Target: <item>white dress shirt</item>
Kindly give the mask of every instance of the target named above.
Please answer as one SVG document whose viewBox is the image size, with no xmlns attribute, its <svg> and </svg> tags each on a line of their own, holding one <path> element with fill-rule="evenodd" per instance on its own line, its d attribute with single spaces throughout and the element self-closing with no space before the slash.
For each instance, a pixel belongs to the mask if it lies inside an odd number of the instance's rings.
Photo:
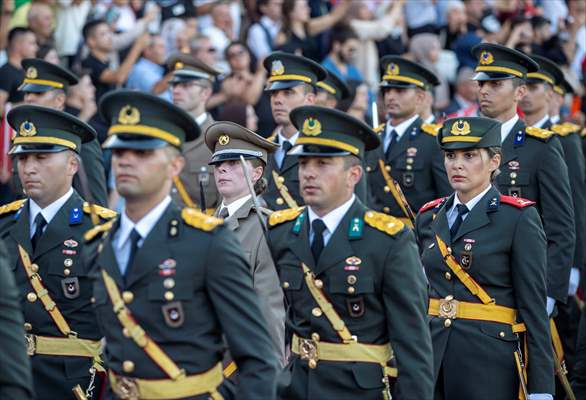
<svg viewBox="0 0 586 400">
<path fill-rule="evenodd" d="M 280 21 L 275 22 L 266 16 L 262 16 L 259 22 L 252 25 L 248 33 L 247 45 L 255 55 L 257 59 L 264 59 L 272 50 L 272 45 L 281 27 Z M 268 31 L 270 37 L 268 39 L 263 27 Z M 267 39 L 271 41 L 270 44 Z"/>
<path fill-rule="evenodd" d="M 395 132 L 396 130 L 397 136 L 396 142 L 398 143 L 404 135 L 407 130 L 411 124 L 420 116 L 416 114 L 409 119 L 402 122 L 396 126 L 392 125 L 390 120 L 387 122 L 384 139 L 383 140 L 385 154 L 390 144 L 391 138 L 390 134 L 394 128 Z"/>
<path fill-rule="evenodd" d="M 279 128 L 277 136 L 278 142 L 281 146 L 280 148 L 275 151 L 274 156 L 280 169 L 285 157 L 285 152 L 283 148 L 283 144 L 286 140 L 291 143 L 292 147 L 295 146 L 296 141 L 299 136 L 299 132 L 297 132 L 289 138 L 284 137 L 282 134 L 282 130 L 283 129 Z"/>
<path fill-rule="evenodd" d="M 468 208 L 469 212 L 462 216 L 462 221 L 464 221 L 470 213 L 474 207 L 490 189 L 491 185 L 489 184 L 486 189 L 485 189 L 479 194 L 470 200 L 466 203 L 462 203 L 458 197 L 457 192 L 454 197 L 454 201 L 452 206 L 447 214 L 448 224 L 450 228 L 451 228 L 455 221 L 457 217 L 458 213 L 456 209 L 458 204 L 464 204 Z"/>
<path fill-rule="evenodd" d="M 220 209 L 221 211 L 224 207 L 228 209 L 228 215 L 231 216 L 235 214 L 251 197 L 250 193 L 247 195 L 238 199 L 227 205 L 222 201 Z"/>
<path fill-rule="evenodd" d="M 128 218 L 125 211 L 121 213 L 120 227 L 114 235 L 112 242 L 113 249 L 122 275 L 125 273 L 131 249 L 131 244 L 130 235 L 134 228 L 140 234 L 141 238 L 138 242 L 138 247 L 141 247 L 145 239 L 163 214 L 168 206 L 171 202 L 171 196 L 166 196 L 159 204 L 152 209 L 139 221 L 135 223 Z"/>
<path fill-rule="evenodd" d="M 71 187 L 68 192 L 61 197 L 43 209 L 37 204 L 34 200 L 30 199 L 29 206 L 29 210 L 30 218 L 29 223 L 30 231 L 30 238 L 32 238 L 36 229 L 36 225 L 35 220 L 38 214 L 41 213 L 47 224 L 44 229 L 43 232 L 51 221 L 59 211 L 64 204 L 66 203 L 73 193 L 73 189 Z M 81 209 L 80 212 L 84 212 Z"/>
<path fill-rule="evenodd" d="M 508 136 L 512 129 L 519 119 L 518 115 L 516 113 L 511 119 L 507 121 L 502 123 L 501 128 L 501 143 L 505 143 L 504 142 Z"/>
<path fill-rule="evenodd" d="M 352 194 L 351 198 L 346 202 L 337 208 L 331 211 L 327 214 L 322 217 L 320 217 L 312 210 L 311 206 L 308 206 L 308 214 L 310 226 L 310 243 L 313 243 L 314 234 L 311 223 L 316 219 L 321 219 L 324 223 L 327 229 L 323 231 L 324 245 L 324 249 L 332 235 L 335 231 L 338 226 L 345 215 L 351 207 L 355 199 L 355 195 Z"/>
<path fill-rule="evenodd" d="M 549 115 L 546 114 L 541 120 L 532 125 L 534 127 L 538 128 L 542 128 L 545 123 L 550 119 Z"/>
<path fill-rule="evenodd" d="M 199 116 L 195 118 L 196 123 L 200 126 L 204 123 L 207 118 L 208 114 L 209 113 L 205 112 L 199 115 Z"/>
<path fill-rule="evenodd" d="M 552 123 L 552 124 L 556 124 L 560 122 L 560 118 L 559 113 L 558 115 L 552 116 L 551 115 L 550 119 Z"/>
</svg>

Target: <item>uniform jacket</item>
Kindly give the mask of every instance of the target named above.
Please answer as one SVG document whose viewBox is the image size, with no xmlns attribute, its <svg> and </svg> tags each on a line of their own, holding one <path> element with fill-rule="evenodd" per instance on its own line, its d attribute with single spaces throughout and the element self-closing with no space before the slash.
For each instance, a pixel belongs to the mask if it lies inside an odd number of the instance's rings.
<svg viewBox="0 0 586 400">
<path fill-rule="evenodd" d="M 252 287 L 252 280 L 240 246 L 235 236 L 215 218 L 206 216 L 194 210 L 181 209 L 171 202 L 137 252 L 126 276 L 122 276 L 110 241 L 120 225 L 116 222 L 97 247 L 98 254 L 92 256 L 97 272 L 104 270 L 113 278 L 121 293 L 128 292 L 133 300 L 126 304 L 136 321 L 175 363 L 189 375 L 207 371 L 221 361 L 224 350 L 223 333 L 226 338 L 230 352 L 239 369 L 240 384 L 235 398 L 242 399 L 262 398 L 271 399 L 275 396 L 275 378 L 277 361 L 271 348 L 272 344 Z M 146 379 L 167 379 L 166 375 L 133 340 L 123 335 L 122 327 L 115 314 L 101 275 L 97 275 L 94 286 L 95 310 L 103 333 L 107 341 L 106 366 L 118 374 Z M 123 362 L 133 361 L 135 368 L 130 372 L 123 370 Z M 229 393 L 223 392 L 229 398 Z"/>
<path fill-rule="evenodd" d="M 63 337 L 57 326 L 38 298 L 32 302 L 27 300 L 27 295 L 34 292 L 20 259 L 17 245 L 20 244 L 28 253 L 32 262 L 39 266 L 39 274 L 44 285 L 71 328 L 82 339 L 100 340 L 101 336 L 91 303 L 92 293 L 92 285 L 90 277 L 90 266 L 84 260 L 81 254 L 83 247 L 83 233 L 93 226 L 90 216 L 84 212 L 84 201 L 75 191 L 47 226 L 34 251 L 32 250 L 28 199 L 13 203 L 13 210 L 0 216 L 0 239 L 5 241 L 9 254 L 9 266 L 15 276 L 16 284 L 19 290 L 19 299 L 24 315 L 24 321 L 32 326 L 28 333 L 42 336 Z M 74 399 L 71 390 L 78 383 L 85 390 L 89 382 L 89 369 L 92 363 L 91 359 L 80 357 L 65 357 L 41 355 L 34 355 L 31 359 L 35 389 L 38 399 Z M 113 217 L 115 213 L 109 210 L 101 209 L 101 216 Z"/>
<path fill-rule="evenodd" d="M 273 175 L 273 171 L 279 175 L 282 182 L 288 189 L 289 194 L 291 195 L 298 205 L 304 204 L 303 200 L 300 194 L 298 170 L 298 158 L 294 156 L 285 156 L 282 167 L 279 168 L 274 154 L 269 154 L 267 166 L 265 169 L 264 177 L 267 181 L 267 187 L 262 197 L 267 204 L 268 208 L 272 210 L 281 210 L 289 207 L 278 190 Z M 274 135 L 268 139 L 278 143 L 278 136 Z"/>
<path fill-rule="evenodd" d="M 427 300 L 424 276 L 412 232 L 395 218 L 370 211 L 357 199 L 343 218 L 322 252 L 319 263 L 315 263 L 310 249 L 307 210 L 299 211 L 285 222 L 274 224 L 269 230 L 269 242 L 288 305 L 287 331 L 309 339 L 314 332 L 320 335 L 320 341 L 337 342 L 341 341 L 324 315 L 317 316 L 312 312 L 317 305 L 305 283 L 301 262 L 305 263 L 323 283 L 323 289 L 350 331 L 360 343 L 381 344 L 390 342 L 394 350 L 399 372 L 396 390 L 400 399 L 432 399 L 432 368 L 431 347 L 426 315 Z M 383 388 L 381 366 L 374 363 L 319 361 L 316 369 L 309 369 L 307 361 L 294 356 L 288 368 L 292 371 L 291 383 L 282 397 L 289 399 L 381 399 Z M 275 211 L 269 220 L 279 221 L 279 213 Z M 378 221 L 377 229 L 364 220 Z"/>
<path fill-rule="evenodd" d="M 524 322 L 528 331 L 528 393 L 554 393 L 553 364 L 546 306 L 546 239 L 536 207 L 506 204 L 497 189 L 491 188 L 470 212 L 451 241 L 446 213 L 453 204 L 454 194 L 445 201 L 435 201 L 435 205 L 417 215 L 415 229 L 429 285 L 430 298 L 444 298 L 450 294 L 458 301 L 480 303 L 479 299 L 466 288 L 444 262 L 435 239 L 436 234 L 452 249 L 452 253 L 462 266 L 469 265 L 467 271 L 498 305 L 516 309 L 518 313 L 518 322 Z M 515 399 L 519 388 L 513 353 L 517 346 L 517 338 L 510 325 L 493 322 L 464 319 L 453 319 L 451 325 L 445 326 L 445 318 L 431 317 L 430 324 L 434 353 L 434 373 L 436 380 L 443 365 L 444 399 L 466 398 L 481 399 Z"/>
<path fill-rule="evenodd" d="M 575 243 L 574 212 L 567 168 L 563 158 L 563 150 L 558 138 L 548 131 L 543 131 L 536 128 L 527 128 L 520 119 L 512 129 L 502 145 L 502 160 L 500 168 L 501 173 L 496 179 L 497 188 L 502 194 L 521 197 L 534 201 L 541 216 L 547 239 L 548 268 L 547 272 L 548 296 L 565 303 L 567 297 L 570 271 L 573 259 Z M 527 132 L 538 132 L 531 135 Z"/>
<path fill-rule="evenodd" d="M 386 167 L 391 167 L 390 174 L 400 186 L 409 204 L 414 212 L 427 202 L 451 192 L 443 162 L 443 153 L 439 147 L 436 137 L 437 133 L 428 128 L 422 129 L 422 118 L 417 118 L 405 132 L 399 141 L 392 146 L 387 157 L 384 153 L 384 145 L 366 154 L 369 192 L 370 193 L 368 205 L 375 210 L 398 217 L 405 217 L 399 205 L 389 191 L 385 189 L 388 185 L 380 171 L 379 160 L 383 160 Z M 377 130 L 382 143 L 384 139 L 386 123 Z"/>
</svg>

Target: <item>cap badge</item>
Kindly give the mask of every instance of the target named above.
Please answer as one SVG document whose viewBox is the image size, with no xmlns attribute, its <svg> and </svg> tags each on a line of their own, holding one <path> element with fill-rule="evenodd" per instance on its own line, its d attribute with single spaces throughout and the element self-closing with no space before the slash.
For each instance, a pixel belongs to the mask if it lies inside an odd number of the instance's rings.
<svg viewBox="0 0 586 400">
<path fill-rule="evenodd" d="M 175 63 L 175 70 L 182 69 L 184 67 L 184 63 L 179 61 Z"/>
<path fill-rule="evenodd" d="M 134 125 L 140 122 L 140 113 L 138 109 L 129 105 L 126 105 L 120 110 L 118 118 L 118 122 L 125 125 Z"/>
<path fill-rule="evenodd" d="M 222 134 L 224 135 L 219 136 L 218 141 L 219 144 L 223 146 L 227 145 L 229 143 L 230 139 L 228 135 Z"/>
<path fill-rule="evenodd" d="M 470 125 L 467 121 L 459 120 L 457 122 L 453 124 L 451 130 L 451 134 L 458 136 L 463 135 L 467 135 L 471 132 Z"/>
<path fill-rule="evenodd" d="M 274 76 L 280 75 L 284 74 L 285 70 L 285 68 L 283 64 L 280 60 L 276 60 L 272 62 L 271 69 L 271 75 Z"/>
<path fill-rule="evenodd" d="M 494 58 L 491 52 L 483 51 L 480 55 L 480 61 L 479 59 L 480 64 L 484 65 L 488 65 L 493 63 L 494 62 Z"/>
<path fill-rule="evenodd" d="M 28 137 L 33 136 L 37 134 L 37 131 L 35 126 L 32 122 L 26 121 L 20 125 L 19 131 L 19 135 L 21 136 Z"/>
<path fill-rule="evenodd" d="M 387 67 L 387 74 L 395 76 L 395 75 L 399 75 L 400 71 L 400 69 L 398 65 L 394 63 L 390 63 Z"/>
<path fill-rule="evenodd" d="M 321 124 L 316 118 L 307 118 L 304 122 L 303 124 L 302 131 L 305 135 L 312 136 L 316 136 L 322 133 Z"/>
<path fill-rule="evenodd" d="M 34 67 L 29 67 L 26 72 L 26 78 L 31 79 L 35 79 L 38 77 L 38 73 L 36 68 Z"/>
</svg>

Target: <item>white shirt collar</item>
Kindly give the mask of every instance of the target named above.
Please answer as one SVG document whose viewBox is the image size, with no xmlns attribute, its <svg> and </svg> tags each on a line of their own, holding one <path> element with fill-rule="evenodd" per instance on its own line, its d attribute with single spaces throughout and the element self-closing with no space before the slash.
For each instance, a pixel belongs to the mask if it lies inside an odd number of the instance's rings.
<svg viewBox="0 0 586 400">
<path fill-rule="evenodd" d="M 501 128 L 501 143 L 505 143 L 504 142 L 508 136 L 512 129 L 519 119 L 518 115 L 515 112 L 515 114 L 511 119 L 507 121 L 502 123 Z"/>
<path fill-rule="evenodd" d="M 560 116 L 558 115 L 554 115 L 556 116 L 551 116 L 550 119 L 552 123 L 552 124 L 556 124 L 559 123 L 560 119 Z"/>
<path fill-rule="evenodd" d="M 462 203 L 458 197 L 458 196 L 457 192 L 454 197 L 454 202 L 450 210 L 450 213 L 453 213 L 455 209 L 458 204 L 465 204 L 469 211 L 470 213 L 472 210 L 478 203 L 482 198 L 491 188 L 491 184 L 489 184 L 486 189 L 466 203 Z"/>
<path fill-rule="evenodd" d="M 546 114 L 541 120 L 534 124 L 533 123 L 533 127 L 542 128 L 543 125 L 550 119 L 549 115 Z"/>
<path fill-rule="evenodd" d="M 352 194 L 351 198 L 346 202 L 337 208 L 331 211 L 323 217 L 319 217 L 312 209 L 310 205 L 308 208 L 308 214 L 310 226 L 314 220 L 319 218 L 323 221 L 326 226 L 327 230 L 330 235 L 334 233 L 339 224 L 347 212 L 351 207 L 355 200 L 355 196 L 356 195 Z"/>
<path fill-rule="evenodd" d="M 292 146 L 295 146 L 296 140 L 297 140 L 299 136 L 299 132 L 298 131 L 293 135 L 289 138 L 286 138 L 282 133 L 282 129 L 281 127 L 278 131 L 278 143 L 282 145 L 285 142 L 283 141 L 287 141 L 290 142 Z"/>
<path fill-rule="evenodd" d="M 435 119 L 435 115 L 431 114 L 428 118 L 424 120 L 424 123 L 430 124 L 434 123 Z"/>
<path fill-rule="evenodd" d="M 30 223 L 30 232 L 34 232 L 35 219 L 40 212 L 48 225 L 58 212 L 61 208 L 67 201 L 73 193 L 73 189 L 71 187 L 64 195 L 47 206 L 43 210 L 34 200 L 30 199 L 29 205 Z"/>
<path fill-rule="evenodd" d="M 247 195 L 238 199 L 227 205 L 226 205 L 223 200 L 222 202 L 220 210 L 224 208 L 225 206 L 228 210 L 229 216 L 231 216 L 235 214 L 251 197 L 250 193 Z"/>
<path fill-rule="evenodd" d="M 147 213 L 141 220 L 136 223 L 132 222 L 127 216 L 125 211 L 121 213 L 120 227 L 116 234 L 116 248 L 119 249 L 126 243 L 133 229 L 137 230 L 143 240 L 146 238 L 171 202 L 171 197 L 168 195 L 156 206 Z"/>
<path fill-rule="evenodd" d="M 397 133 L 397 141 L 399 141 L 402 137 L 411 124 L 418 118 L 419 118 L 419 115 L 415 114 L 415 115 L 411 117 L 411 118 L 400 123 L 400 124 L 396 126 L 392 126 L 391 124 L 391 120 L 390 119 L 387 123 L 387 133 L 392 131 L 394 129 Z"/>
<path fill-rule="evenodd" d="M 281 22 L 279 21 L 274 21 L 268 17 L 263 15 L 260 19 L 260 23 L 266 27 L 271 33 L 271 35 L 274 31 L 275 36 L 276 34 L 279 30 L 281 26 Z"/>
<path fill-rule="evenodd" d="M 196 123 L 201 126 L 205 121 L 206 120 L 208 115 L 207 112 L 204 112 L 196 118 L 195 119 Z"/>
</svg>

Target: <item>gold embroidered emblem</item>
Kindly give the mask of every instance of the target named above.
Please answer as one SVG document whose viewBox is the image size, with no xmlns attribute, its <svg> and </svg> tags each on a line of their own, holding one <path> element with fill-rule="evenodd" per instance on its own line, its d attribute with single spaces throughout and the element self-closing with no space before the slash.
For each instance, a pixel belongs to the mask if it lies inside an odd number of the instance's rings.
<svg viewBox="0 0 586 400">
<path fill-rule="evenodd" d="M 283 64 L 280 60 L 275 60 L 272 62 L 271 69 L 271 75 L 274 76 L 283 75 L 285 72 L 285 68 Z"/>
<path fill-rule="evenodd" d="M 223 146 L 227 145 L 229 143 L 230 139 L 228 135 L 222 134 L 224 135 L 219 136 L 218 141 L 219 144 Z"/>
<path fill-rule="evenodd" d="M 309 136 L 316 136 L 322 133 L 321 124 L 316 118 L 307 118 L 304 122 L 302 128 L 302 133 Z"/>
<path fill-rule="evenodd" d="M 36 68 L 34 67 L 29 67 L 26 72 L 26 78 L 31 79 L 35 79 L 38 77 L 38 73 Z"/>
<path fill-rule="evenodd" d="M 463 135 L 468 135 L 471 131 L 469 123 L 467 121 L 459 120 L 452 125 L 451 132 L 451 134 L 458 136 Z"/>
<path fill-rule="evenodd" d="M 118 118 L 118 122 L 124 125 L 134 125 L 140 123 L 140 111 L 135 107 L 129 106 L 131 105 L 126 105 L 120 110 Z"/>
<path fill-rule="evenodd" d="M 19 135 L 21 136 L 28 137 L 33 136 L 37 134 L 37 131 L 35 126 L 32 122 L 26 121 L 20 125 L 19 130 Z"/>
<path fill-rule="evenodd" d="M 394 63 L 390 63 L 387 67 L 387 71 L 386 71 L 388 75 L 393 75 L 391 76 L 399 75 L 400 71 L 400 69 L 398 65 Z"/>
<path fill-rule="evenodd" d="M 479 60 L 480 64 L 485 65 L 493 64 L 494 60 L 493 54 L 487 51 L 483 51 L 480 55 L 480 59 Z"/>
</svg>

